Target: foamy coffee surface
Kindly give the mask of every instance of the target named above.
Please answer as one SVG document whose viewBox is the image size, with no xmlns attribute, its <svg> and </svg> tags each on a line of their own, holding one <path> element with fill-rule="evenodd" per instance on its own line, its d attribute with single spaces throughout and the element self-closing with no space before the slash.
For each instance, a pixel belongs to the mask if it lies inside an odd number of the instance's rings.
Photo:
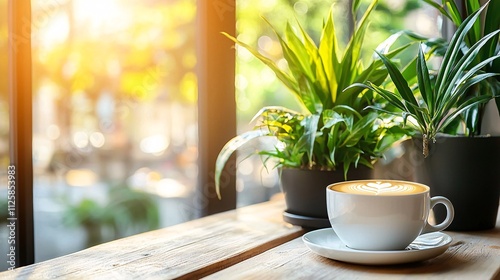
<svg viewBox="0 0 500 280">
<path fill-rule="evenodd" d="M 386 181 L 355 181 L 353 182 L 348 182 L 336 185 L 331 188 L 335 190 L 341 192 L 355 194 L 373 195 L 386 196 L 391 196 L 413 194 L 424 192 L 427 189 L 417 184 L 413 184 L 405 182 L 397 181 L 388 182 Z"/>
</svg>

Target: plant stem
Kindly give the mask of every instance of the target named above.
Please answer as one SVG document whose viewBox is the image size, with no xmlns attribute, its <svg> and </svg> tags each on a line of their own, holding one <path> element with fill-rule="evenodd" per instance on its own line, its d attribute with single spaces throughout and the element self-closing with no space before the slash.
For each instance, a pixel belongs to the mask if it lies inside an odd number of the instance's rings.
<svg viewBox="0 0 500 280">
<path fill-rule="evenodd" d="M 423 154 L 425 159 L 427 157 L 429 153 L 429 149 L 428 144 L 429 140 L 427 134 L 423 134 Z"/>
</svg>

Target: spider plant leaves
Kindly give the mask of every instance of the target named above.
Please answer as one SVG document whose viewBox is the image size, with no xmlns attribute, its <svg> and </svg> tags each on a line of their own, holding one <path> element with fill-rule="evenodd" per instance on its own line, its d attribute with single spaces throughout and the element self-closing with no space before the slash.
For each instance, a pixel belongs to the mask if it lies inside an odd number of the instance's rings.
<svg viewBox="0 0 500 280">
<path fill-rule="evenodd" d="M 500 29 L 500 1 L 496 0 L 497 1 L 490 1 L 486 14 L 484 21 L 484 34 L 488 34 L 496 30 Z M 487 43 L 487 44 L 482 50 L 479 57 L 482 59 L 487 57 L 493 54 L 498 53 L 499 47 L 499 36 L 497 36 Z M 500 60 L 497 60 L 486 66 L 486 71 L 500 73 Z M 500 102 L 496 103 L 500 106 Z M 497 78 L 499 82 L 500 84 L 500 79 Z M 496 92 L 500 91 L 498 88 Z M 500 107 L 499 110 L 500 113 Z"/>
<path fill-rule="evenodd" d="M 468 32 L 472 27 L 482 11 L 486 6 L 484 6 L 472 14 L 464 20 L 455 33 L 451 39 L 450 43 L 442 61 L 442 66 L 439 71 L 437 76 L 436 85 L 438 93 L 438 96 L 442 95 L 441 90 L 448 88 L 447 85 L 449 85 L 450 78 L 447 77 L 456 76 L 456 71 L 453 70 L 457 61 L 457 57 L 461 54 L 461 44 L 463 43 L 464 39 Z"/>
<path fill-rule="evenodd" d="M 443 63 L 456 63 L 450 72 L 449 78 L 445 81 L 445 85 L 456 85 L 460 85 L 462 81 L 468 78 L 487 65 L 498 56 L 489 57 L 474 65 L 475 60 L 483 46 L 491 39 L 499 34 L 500 30 L 496 30 L 496 31 L 486 35 L 480 40 L 476 43 L 457 61 L 458 57 L 454 57 L 447 61 L 443 60 Z M 464 76 L 460 75 L 460 73 L 464 73 L 472 64 L 473 66 Z M 447 86 L 446 89 L 451 89 Z M 454 45 L 450 45 L 451 48 Z"/>
<path fill-rule="evenodd" d="M 487 75 L 479 75 L 480 79 L 474 79 L 474 83 L 466 82 L 470 79 L 486 65 L 492 61 L 500 57 L 500 55 L 494 56 L 487 59 L 467 70 L 467 68 L 475 58 L 479 49 L 475 48 L 471 48 L 467 54 L 457 63 L 456 67 L 459 71 L 455 72 L 455 76 L 450 76 L 450 81 L 446 83 L 446 88 L 442 89 L 441 93 L 437 93 L 440 98 L 437 102 L 438 103 L 437 112 L 437 116 L 441 115 L 455 107 L 459 100 L 466 92 L 470 87 L 472 85 L 482 81 L 491 76 Z M 493 97 L 486 94 L 487 99 L 491 99 Z M 480 46 L 481 40 L 475 46 L 479 44 Z M 495 33 L 500 32 L 500 30 L 496 32 Z"/>
<path fill-rule="evenodd" d="M 426 109 L 421 107 L 416 106 L 410 103 L 405 102 L 400 95 L 389 91 L 379 86 L 374 85 L 370 83 L 368 87 L 375 91 L 388 101 L 392 105 L 401 111 L 399 112 L 395 111 L 391 111 L 385 110 L 376 106 L 367 106 L 367 109 L 372 109 L 383 112 L 389 114 L 400 116 L 403 120 L 403 125 L 406 125 L 409 117 L 413 117 L 422 131 L 425 127 L 426 120 L 429 117 L 425 114 L 419 115 L 412 113 L 408 110 L 408 106 L 412 108 L 417 111 L 426 112 Z M 358 84 L 352 86 L 363 86 Z"/>
<path fill-rule="evenodd" d="M 489 1 L 488 7 L 485 18 L 484 27 L 484 33 L 489 33 L 494 31 L 500 27 L 500 2 L 496 0 L 494 1 Z M 498 43 L 498 39 L 497 37 L 497 41 Z"/>
<path fill-rule="evenodd" d="M 456 4 L 455 0 L 445 0 L 444 3 L 444 4 L 450 12 L 450 18 L 458 27 L 462 22 L 462 20 L 460 15 L 460 11 L 457 5 Z M 474 1 L 476 0 L 472 0 Z"/>
<path fill-rule="evenodd" d="M 492 94 L 481 94 L 471 97 L 468 93 L 468 89 L 498 74 L 492 73 L 486 73 L 481 70 L 490 63 L 499 58 L 500 54 L 495 55 L 482 59 L 480 63 L 474 62 L 482 50 L 493 38 L 498 37 L 499 29 L 485 35 L 463 53 L 465 36 L 473 29 L 481 13 L 485 9 L 486 5 L 478 9 L 466 18 L 457 29 L 448 46 L 443 58 L 441 66 L 438 71 L 436 80 L 431 79 L 422 47 L 418 50 L 416 67 L 418 88 L 412 90 L 401 72 L 392 61 L 383 55 L 379 54 L 388 71 L 392 81 L 397 89 L 396 93 L 391 92 L 367 82 L 364 86 L 372 89 L 401 111 L 404 118 L 409 116 L 413 117 L 418 125 L 418 129 L 424 137 L 424 156 L 427 156 L 426 141 L 433 140 L 437 132 L 444 132 L 448 126 L 455 122 L 465 111 L 484 103 L 492 98 Z M 357 84 L 352 86 L 361 86 Z"/>
<path fill-rule="evenodd" d="M 440 119 L 438 124 L 436 127 L 436 131 L 440 131 L 447 127 L 447 126 L 457 118 L 466 110 L 473 106 L 475 106 L 481 103 L 485 103 L 491 99 L 491 97 L 482 95 L 478 96 L 476 96 L 468 99 L 459 105 L 456 109 L 452 111 L 450 109 L 450 113 L 441 119 Z"/>
<path fill-rule="evenodd" d="M 372 90 L 379 94 L 384 98 L 389 101 L 390 105 L 391 104 L 400 110 L 405 111 L 406 111 L 406 107 L 402 100 L 394 93 L 387 90 L 369 81 L 365 84 L 361 83 L 357 83 L 353 84 L 346 89 L 346 90 L 351 88 L 358 87 L 366 89 Z M 365 108 L 371 108 L 378 109 L 378 107 L 369 105 Z"/>
<path fill-rule="evenodd" d="M 452 103 L 447 101 L 452 98 L 457 81 L 462 78 L 462 74 L 466 69 L 475 59 L 478 53 L 478 50 L 484 45 L 485 39 L 477 43 L 461 58 L 460 58 L 463 41 L 469 30 L 474 26 L 474 22 L 478 19 L 480 12 L 486 7 L 484 6 L 472 14 L 463 21 L 452 38 L 447 51 L 444 56 L 441 67 L 438 73 L 436 83 L 436 103 L 439 105 L 435 108 L 441 113 L 447 104 Z M 475 72 L 469 71 L 468 75 L 476 74 Z"/>
<path fill-rule="evenodd" d="M 481 27 L 481 23 L 480 21 L 476 21 L 473 27 L 469 33 L 467 35 L 468 44 L 470 45 L 477 41 L 481 38 L 482 34 Z M 466 9 L 468 14 L 469 14 L 480 9 L 481 5 L 480 6 L 479 0 L 474 0 L 476 1 L 465 1 Z"/>
<path fill-rule="evenodd" d="M 444 16 L 451 20 L 458 28 L 463 22 L 461 17 L 466 17 L 487 6 L 486 12 L 484 18 L 480 21 L 475 21 L 472 29 L 466 36 L 464 40 L 467 46 L 471 46 L 481 39 L 484 34 L 488 34 L 500 28 L 500 1 L 486 1 L 486 4 L 481 7 L 482 0 L 464 0 L 465 8 L 465 13 L 462 15 L 453 0 L 442 0 L 442 5 L 440 5 L 433 0 L 423 0 L 428 4 L 429 4 L 435 8 Z M 479 62 L 497 52 L 498 44 L 498 37 L 496 37 L 488 42 L 486 47 L 482 48 L 481 53 L 477 58 L 475 62 Z M 492 72 L 500 72 L 500 61 L 496 61 L 490 65 L 486 66 L 486 70 Z"/>
<path fill-rule="evenodd" d="M 418 51 L 417 62 L 417 78 L 422 98 L 424 99 L 425 105 L 426 103 L 430 114 L 433 114 L 434 106 L 434 100 L 433 88 L 430 81 L 429 72 L 423 52 L 420 47 Z"/>
<path fill-rule="evenodd" d="M 448 18 L 452 18 L 450 14 L 453 14 L 453 23 L 458 27 L 462 22 L 462 17 L 466 17 L 487 6 L 485 15 L 482 19 L 475 22 L 471 31 L 467 33 L 464 42 L 467 47 L 470 47 L 482 39 L 483 34 L 489 34 L 496 31 L 500 28 L 500 1 L 486 1 L 485 5 L 481 7 L 482 0 L 464 0 L 465 8 L 465 13 L 461 14 L 452 6 L 448 7 L 445 4 L 451 0 L 442 0 L 442 9 L 438 9 L 440 13 Z M 481 134 L 481 121 L 484 114 L 485 106 L 473 106 L 468 110 L 463 113 L 463 118 L 466 124 L 466 135 L 477 135 Z M 473 64 L 478 64 L 490 57 L 498 54 L 499 48 L 498 40 L 500 36 L 494 36 L 481 48 L 480 53 L 476 57 Z M 491 90 L 494 96 L 500 95 L 500 77 L 483 80 L 480 85 L 470 89 L 470 94 L 478 94 L 471 91 L 483 91 L 486 89 Z M 500 60 L 497 59 L 485 65 L 482 70 L 492 73 L 500 73 Z M 500 98 L 496 97 L 495 100 L 499 114 L 500 112 Z M 426 0 L 426 2 L 436 7 L 437 3 L 429 3 L 433 0 Z M 454 124 L 454 127 L 458 128 L 460 127 Z M 448 132 L 452 131 L 451 128 Z"/>
<path fill-rule="evenodd" d="M 404 102 L 402 102 L 404 106 L 405 110 L 414 115 L 419 119 L 422 119 L 421 113 L 414 108 L 420 106 L 416 99 L 412 91 L 404 77 L 397 67 L 392 61 L 382 54 L 379 53 L 379 55 L 386 67 L 390 76 L 392 81 L 395 85 L 398 90 L 401 97 Z"/>
</svg>

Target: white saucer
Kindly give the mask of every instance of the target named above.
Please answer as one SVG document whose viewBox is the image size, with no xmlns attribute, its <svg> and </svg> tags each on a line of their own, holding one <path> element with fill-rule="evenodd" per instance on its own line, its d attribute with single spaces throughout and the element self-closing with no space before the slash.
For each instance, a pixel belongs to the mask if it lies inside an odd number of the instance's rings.
<svg viewBox="0 0 500 280">
<path fill-rule="evenodd" d="M 426 260 L 437 256 L 445 252 L 450 245 L 452 238 L 447 234 L 440 232 L 429 233 L 421 235 L 410 245 L 405 250 L 389 251 L 368 251 L 351 249 L 341 242 L 331 227 L 310 232 L 303 235 L 302 240 L 309 249 L 315 253 L 324 257 L 340 261 L 360 264 L 375 265 L 388 265 L 414 262 Z"/>
</svg>

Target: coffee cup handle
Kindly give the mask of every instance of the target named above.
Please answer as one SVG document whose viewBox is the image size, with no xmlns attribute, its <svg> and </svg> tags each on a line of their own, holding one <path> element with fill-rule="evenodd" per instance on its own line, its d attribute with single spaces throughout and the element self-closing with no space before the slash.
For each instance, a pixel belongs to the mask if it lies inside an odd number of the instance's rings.
<svg viewBox="0 0 500 280">
<path fill-rule="evenodd" d="M 445 229 L 450 225 L 453 220 L 454 216 L 454 209 L 452 204 L 451 201 L 446 198 L 442 196 L 436 196 L 431 198 L 430 203 L 430 209 L 432 209 L 435 205 L 439 204 L 439 203 L 444 205 L 446 207 L 447 213 L 446 219 L 441 223 L 437 225 L 430 225 L 427 220 L 425 228 L 423 229 L 422 233 L 428 233 L 430 232 L 441 231 Z"/>
</svg>

